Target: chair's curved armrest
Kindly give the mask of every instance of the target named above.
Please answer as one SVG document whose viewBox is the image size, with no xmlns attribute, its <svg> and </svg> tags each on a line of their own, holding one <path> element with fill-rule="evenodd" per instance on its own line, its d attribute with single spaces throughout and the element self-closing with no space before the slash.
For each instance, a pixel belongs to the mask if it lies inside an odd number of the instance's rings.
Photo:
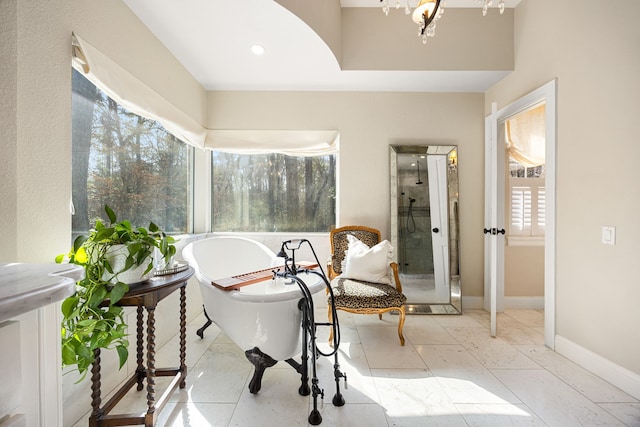
<svg viewBox="0 0 640 427">
<path fill-rule="evenodd" d="M 398 268 L 398 264 L 395 262 L 390 263 L 390 265 L 393 272 L 396 289 L 400 292 L 402 292 L 402 285 L 399 277 Z"/>
</svg>

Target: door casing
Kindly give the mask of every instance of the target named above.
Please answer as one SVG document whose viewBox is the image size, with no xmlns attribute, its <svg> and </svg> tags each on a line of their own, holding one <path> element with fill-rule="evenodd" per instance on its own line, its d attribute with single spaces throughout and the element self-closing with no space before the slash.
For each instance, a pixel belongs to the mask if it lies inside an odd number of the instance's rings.
<svg viewBox="0 0 640 427">
<path fill-rule="evenodd" d="M 496 150 L 495 154 L 487 148 L 485 165 L 486 185 L 485 191 L 491 192 L 490 197 L 485 197 L 485 228 L 504 228 L 504 178 L 502 186 L 498 186 L 498 177 L 504 177 L 504 161 L 500 162 L 496 158 L 498 141 L 497 133 L 500 126 L 509 118 L 527 109 L 536 104 L 545 103 L 545 185 L 546 189 L 545 206 L 544 300 L 545 308 L 544 326 L 545 334 L 545 346 L 555 349 L 555 337 L 556 235 L 556 80 L 554 79 L 503 108 L 498 111 L 495 102 L 492 106 L 492 113 L 485 119 L 485 146 Z M 496 336 L 496 313 L 504 296 L 503 276 L 504 272 L 504 250 L 501 255 L 497 248 L 504 246 L 503 235 L 497 234 L 502 237 L 494 239 L 485 237 L 485 309 L 491 312 L 491 335 Z M 502 208 L 498 202 L 498 198 L 502 196 Z M 502 287 L 498 283 L 502 274 Z"/>
</svg>

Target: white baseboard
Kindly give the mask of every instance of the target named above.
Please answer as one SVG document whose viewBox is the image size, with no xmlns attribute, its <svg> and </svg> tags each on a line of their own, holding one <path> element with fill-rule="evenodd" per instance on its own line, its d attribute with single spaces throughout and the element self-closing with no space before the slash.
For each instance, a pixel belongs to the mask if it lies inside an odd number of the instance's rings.
<svg viewBox="0 0 640 427">
<path fill-rule="evenodd" d="M 556 335 L 555 342 L 555 351 L 571 360 L 596 375 L 614 385 L 635 398 L 640 400 L 640 375 L 620 366 L 601 356 L 561 336 Z"/>
<path fill-rule="evenodd" d="M 510 297 L 504 296 L 504 305 L 505 309 L 544 309 L 545 305 L 544 296 L 534 297 L 535 296 L 527 297 Z"/>
<path fill-rule="evenodd" d="M 544 309 L 544 296 L 537 297 L 504 297 L 504 309 Z M 484 297 L 480 296 L 462 296 L 462 305 L 463 309 L 484 309 Z"/>
<path fill-rule="evenodd" d="M 601 356 L 561 336 L 556 335 L 555 340 L 555 351 L 601 378 L 607 381 L 637 399 L 640 399 L 640 375 L 620 366 Z M 544 308 L 544 297 L 505 297 L 505 308 L 518 309 L 540 309 Z M 463 310 L 474 309 L 483 309 L 484 297 L 466 297 L 462 296 L 462 302 Z"/>
<path fill-rule="evenodd" d="M 464 313 L 464 310 L 473 309 L 483 309 L 484 298 L 481 296 L 462 296 L 462 308 Z"/>
</svg>

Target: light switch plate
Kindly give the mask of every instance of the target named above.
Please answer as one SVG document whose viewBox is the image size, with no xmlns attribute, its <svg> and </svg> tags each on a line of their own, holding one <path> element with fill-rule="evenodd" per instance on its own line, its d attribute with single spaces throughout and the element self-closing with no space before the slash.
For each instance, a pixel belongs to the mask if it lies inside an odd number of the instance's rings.
<svg viewBox="0 0 640 427">
<path fill-rule="evenodd" d="M 615 245 L 616 232 L 616 228 L 613 226 L 603 226 L 602 229 L 602 243 L 608 245 Z"/>
</svg>

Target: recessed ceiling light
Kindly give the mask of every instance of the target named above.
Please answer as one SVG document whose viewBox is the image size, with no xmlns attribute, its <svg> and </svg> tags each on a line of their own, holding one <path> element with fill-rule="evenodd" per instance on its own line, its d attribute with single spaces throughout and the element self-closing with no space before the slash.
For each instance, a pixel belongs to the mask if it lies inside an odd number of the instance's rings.
<svg viewBox="0 0 640 427">
<path fill-rule="evenodd" d="M 263 46 L 256 44 L 251 46 L 251 51 L 256 55 L 262 55 L 265 53 L 265 49 Z"/>
</svg>

